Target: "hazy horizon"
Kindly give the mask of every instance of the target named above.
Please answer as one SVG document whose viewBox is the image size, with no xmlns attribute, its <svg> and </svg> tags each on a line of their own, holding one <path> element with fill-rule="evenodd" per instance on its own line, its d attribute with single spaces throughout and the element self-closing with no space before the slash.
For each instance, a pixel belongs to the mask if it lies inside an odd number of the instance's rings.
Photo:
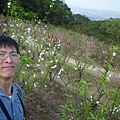
<svg viewBox="0 0 120 120">
<path fill-rule="evenodd" d="M 65 0 L 65 3 L 69 6 L 67 7 L 71 6 L 83 8 L 93 9 L 104 10 L 113 11 L 120 12 L 120 6 L 119 8 L 120 4 L 120 0 L 113 0 L 115 1 L 111 0 L 83 0 L 85 1 L 81 0 Z"/>
</svg>

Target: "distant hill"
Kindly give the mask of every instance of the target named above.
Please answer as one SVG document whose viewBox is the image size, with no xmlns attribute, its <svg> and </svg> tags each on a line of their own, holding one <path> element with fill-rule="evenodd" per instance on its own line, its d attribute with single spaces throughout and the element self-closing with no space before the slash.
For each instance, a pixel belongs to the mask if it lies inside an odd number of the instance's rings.
<svg viewBox="0 0 120 120">
<path fill-rule="evenodd" d="M 84 8 L 74 7 L 70 5 L 68 6 L 70 7 L 73 14 L 77 14 L 78 13 L 82 15 L 84 15 L 90 19 L 93 20 L 103 20 L 111 18 L 120 18 L 120 12 L 113 11 L 103 10 L 90 9 Z"/>
</svg>

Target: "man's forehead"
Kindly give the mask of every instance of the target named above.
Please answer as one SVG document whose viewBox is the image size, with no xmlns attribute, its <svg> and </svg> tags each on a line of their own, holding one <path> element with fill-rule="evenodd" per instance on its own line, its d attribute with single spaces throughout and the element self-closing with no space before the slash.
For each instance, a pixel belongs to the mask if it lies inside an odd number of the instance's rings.
<svg viewBox="0 0 120 120">
<path fill-rule="evenodd" d="M 10 46 L 2 46 L 1 48 L 0 46 L 0 51 L 10 51 L 11 52 L 12 51 L 16 51 L 16 48 L 14 46 L 8 47 Z"/>
</svg>

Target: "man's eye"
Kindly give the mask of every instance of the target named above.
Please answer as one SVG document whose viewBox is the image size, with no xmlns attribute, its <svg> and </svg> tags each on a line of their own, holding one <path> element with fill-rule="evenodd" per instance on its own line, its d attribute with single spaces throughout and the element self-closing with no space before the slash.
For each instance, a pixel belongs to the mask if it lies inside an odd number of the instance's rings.
<svg viewBox="0 0 120 120">
<path fill-rule="evenodd" d="M 2 56 L 6 56 L 4 55 L 6 54 L 0 53 L 1 58 Z"/>
<path fill-rule="evenodd" d="M 13 54 L 15 53 L 11 54 L 11 56 L 16 57 L 17 57 L 17 54 Z"/>
<path fill-rule="evenodd" d="M 14 57 L 19 58 L 19 54 L 15 53 L 12 53 L 11 56 Z"/>
</svg>

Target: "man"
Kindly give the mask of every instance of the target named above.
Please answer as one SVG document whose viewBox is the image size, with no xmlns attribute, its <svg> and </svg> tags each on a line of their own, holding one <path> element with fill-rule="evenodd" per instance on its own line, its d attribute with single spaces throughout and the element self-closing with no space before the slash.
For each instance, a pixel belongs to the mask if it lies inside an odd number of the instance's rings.
<svg viewBox="0 0 120 120">
<path fill-rule="evenodd" d="M 21 89 L 20 86 L 14 83 L 12 83 L 12 79 L 19 66 L 19 56 L 20 58 L 19 51 L 19 46 L 17 42 L 13 39 L 9 37 L 5 36 L 0 36 L 0 120 L 23 120 L 24 115 L 23 100 L 23 94 Z"/>
</svg>

